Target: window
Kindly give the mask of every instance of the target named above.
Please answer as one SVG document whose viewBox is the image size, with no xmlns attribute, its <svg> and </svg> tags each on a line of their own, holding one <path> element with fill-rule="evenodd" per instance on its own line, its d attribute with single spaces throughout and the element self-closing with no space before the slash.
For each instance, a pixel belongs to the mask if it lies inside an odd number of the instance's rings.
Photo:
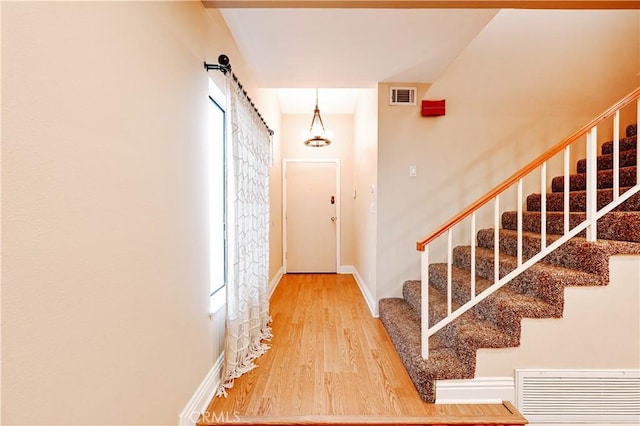
<svg viewBox="0 0 640 426">
<path fill-rule="evenodd" d="M 224 96 L 214 83 L 210 82 L 208 110 L 208 160 L 209 180 L 208 184 L 209 190 L 210 275 L 210 297 L 211 301 L 210 312 L 216 312 L 226 303 L 226 261 L 227 257 L 226 236 L 226 127 L 226 116 L 224 106 Z"/>
</svg>

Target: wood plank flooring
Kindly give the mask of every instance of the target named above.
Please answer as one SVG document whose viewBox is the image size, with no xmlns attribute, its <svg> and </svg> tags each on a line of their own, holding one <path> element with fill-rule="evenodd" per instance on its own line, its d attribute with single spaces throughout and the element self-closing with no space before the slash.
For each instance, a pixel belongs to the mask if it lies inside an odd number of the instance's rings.
<svg viewBox="0 0 640 426">
<path fill-rule="evenodd" d="M 236 424 L 520 424 L 527 423 L 510 404 L 468 405 L 438 405 L 426 404 L 421 401 L 380 321 L 372 316 L 353 277 L 349 275 L 319 274 L 285 274 L 271 298 L 272 329 L 274 337 L 269 351 L 256 361 L 258 367 L 236 380 L 233 388 L 228 391 L 228 398 L 214 398 L 199 424 L 218 424 L 226 422 Z"/>
</svg>

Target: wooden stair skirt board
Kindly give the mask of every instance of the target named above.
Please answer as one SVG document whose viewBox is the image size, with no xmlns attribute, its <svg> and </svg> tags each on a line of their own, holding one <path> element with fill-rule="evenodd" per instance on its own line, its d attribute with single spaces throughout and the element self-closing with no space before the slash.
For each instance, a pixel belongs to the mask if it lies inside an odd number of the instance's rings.
<svg viewBox="0 0 640 426">
<path fill-rule="evenodd" d="M 232 414 L 220 413 L 219 417 L 209 419 L 201 418 L 197 424 L 202 426 L 226 424 L 241 425 L 336 425 L 361 426 L 369 425 L 384 426 L 402 425 L 406 426 L 451 425 L 523 425 L 528 424 L 526 420 L 509 401 L 505 401 L 501 404 L 490 405 L 494 412 L 498 410 L 499 414 L 487 414 L 486 405 L 465 405 L 466 409 L 461 413 L 460 406 L 454 405 L 447 406 L 440 405 L 443 414 L 426 417 L 359 416 L 311 416 L 261 417 L 250 417 L 236 416 Z"/>
<path fill-rule="evenodd" d="M 520 346 L 521 318 L 562 318 L 564 306 L 564 287 L 569 286 L 590 286 L 607 285 L 609 281 L 609 257 L 618 254 L 640 254 L 640 193 L 636 193 L 616 209 L 599 220 L 598 242 L 586 242 L 583 234 L 570 240 L 476 306 L 429 338 L 430 355 L 428 361 L 421 358 L 421 281 L 406 281 L 403 286 L 403 297 L 379 300 L 379 316 L 423 401 L 435 403 L 435 380 L 470 379 L 474 377 L 476 362 L 476 350 L 482 348 L 503 348 Z M 452 266 L 452 310 L 470 300 L 471 246 L 454 247 Z M 476 291 L 477 295 L 494 282 L 494 229 L 484 229 L 477 232 L 476 265 Z M 502 227 L 499 231 L 499 275 L 504 276 L 517 267 L 517 212 L 503 212 Z M 430 264 L 429 269 L 429 323 L 434 324 L 447 315 L 447 264 Z M 527 211 L 523 212 L 523 259 L 531 258 L 541 250 L 540 223 L 541 193 L 527 196 Z M 620 140 L 620 183 L 621 193 L 637 183 L 637 128 L 635 124 L 627 127 L 626 137 Z M 553 178 L 550 192 L 545 194 L 547 211 L 547 243 L 557 239 L 563 231 L 563 176 Z M 585 160 L 578 160 L 577 173 L 569 177 L 570 228 L 585 219 Z M 602 145 L 598 161 L 598 204 L 610 202 L 613 190 L 612 141 Z"/>
</svg>

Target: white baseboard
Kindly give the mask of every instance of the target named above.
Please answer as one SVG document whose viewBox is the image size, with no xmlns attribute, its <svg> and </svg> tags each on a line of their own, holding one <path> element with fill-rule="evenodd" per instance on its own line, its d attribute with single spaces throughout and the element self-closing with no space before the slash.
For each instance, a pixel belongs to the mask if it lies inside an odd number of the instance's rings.
<svg viewBox="0 0 640 426">
<path fill-rule="evenodd" d="M 436 381 L 436 404 L 483 404 L 500 403 L 505 400 L 515 402 L 515 381 L 513 377 L 481 377 L 467 380 L 440 380 Z"/>
<path fill-rule="evenodd" d="M 351 265 L 341 265 L 338 269 L 338 274 L 351 274 L 353 275 L 370 310 L 373 317 L 378 318 L 377 304 L 374 298 L 371 294 L 364 280 L 360 275 L 355 266 Z"/>
<path fill-rule="evenodd" d="M 179 426 L 195 426 L 198 419 L 205 411 L 213 398 L 221 383 L 221 375 L 224 358 L 224 351 L 218 358 L 197 389 L 192 397 L 186 406 L 179 415 Z"/>
<path fill-rule="evenodd" d="M 276 273 L 274 277 L 269 284 L 269 299 L 270 299 L 272 295 L 280 281 L 283 275 L 283 268 L 281 267 Z"/>
<path fill-rule="evenodd" d="M 351 265 L 340 265 L 338 268 L 338 274 L 354 274 L 355 276 L 356 271 L 355 266 Z"/>
</svg>

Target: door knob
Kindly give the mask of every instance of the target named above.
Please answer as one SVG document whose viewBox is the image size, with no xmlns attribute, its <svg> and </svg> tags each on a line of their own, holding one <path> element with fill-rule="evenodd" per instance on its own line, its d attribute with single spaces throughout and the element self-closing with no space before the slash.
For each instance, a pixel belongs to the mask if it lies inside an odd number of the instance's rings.
<svg viewBox="0 0 640 426">
<path fill-rule="evenodd" d="M 336 217 L 331 217 L 331 221 L 334 222 L 336 221 Z"/>
</svg>

